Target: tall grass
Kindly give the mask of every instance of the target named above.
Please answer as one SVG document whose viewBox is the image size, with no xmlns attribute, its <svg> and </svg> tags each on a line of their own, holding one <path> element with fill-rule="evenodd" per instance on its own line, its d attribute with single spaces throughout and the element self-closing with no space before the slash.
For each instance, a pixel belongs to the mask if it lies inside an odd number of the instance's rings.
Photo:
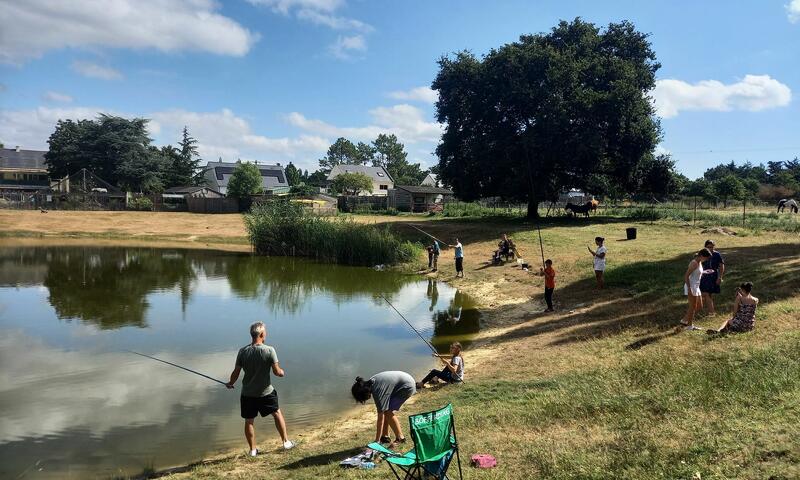
<svg viewBox="0 0 800 480">
<path fill-rule="evenodd" d="M 351 219 L 342 218 L 332 219 L 321 218 L 308 212 L 301 206 L 285 200 L 275 200 L 255 206 L 245 217 L 245 223 L 250 241 L 258 254 L 284 256 L 301 256 L 313 258 L 323 261 L 351 265 L 361 265 L 396 264 L 408 262 L 417 257 L 421 248 L 401 239 L 391 231 L 388 226 L 382 227 L 366 224 L 357 223 Z"/>
</svg>

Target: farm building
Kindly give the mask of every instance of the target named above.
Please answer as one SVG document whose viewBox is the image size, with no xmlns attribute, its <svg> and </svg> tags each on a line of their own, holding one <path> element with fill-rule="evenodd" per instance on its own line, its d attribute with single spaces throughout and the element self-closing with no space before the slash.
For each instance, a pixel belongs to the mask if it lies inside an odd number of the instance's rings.
<svg viewBox="0 0 800 480">
<path fill-rule="evenodd" d="M 272 165 L 256 163 L 262 178 L 263 193 L 274 195 L 287 194 L 290 189 L 283 167 L 279 164 Z M 208 162 L 205 168 L 205 177 L 207 181 L 207 185 L 210 189 L 223 195 L 227 194 L 227 188 L 228 182 L 237 164 L 236 162 L 223 162 Z"/>
<path fill-rule="evenodd" d="M 389 192 L 389 206 L 401 211 L 422 212 L 440 210 L 445 202 L 453 197 L 453 191 L 439 187 L 423 186 L 397 186 Z"/>
<path fill-rule="evenodd" d="M 360 196 L 387 196 L 389 191 L 394 187 L 394 181 L 388 173 L 383 167 L 377 167 L 361 165 L 347 165 L 343 164 L 334 166 L 326 179 L 329 186 L 337 176 L 346 173 L 361 173 L 366 175 L 372 179 L 373 183 L 373 189 L 372 193 L 366 192 L 361 192 Z"/>
<path fill-rule="evenodd" d="M 0 190 L 10 190 L 26 192 L 32 192 L 48 188 L 50 184 L 48 172 L 44 156 L 47 151 L 23 150 L 18 145 L 15 149 L 0 148 Z"/>
</svg>

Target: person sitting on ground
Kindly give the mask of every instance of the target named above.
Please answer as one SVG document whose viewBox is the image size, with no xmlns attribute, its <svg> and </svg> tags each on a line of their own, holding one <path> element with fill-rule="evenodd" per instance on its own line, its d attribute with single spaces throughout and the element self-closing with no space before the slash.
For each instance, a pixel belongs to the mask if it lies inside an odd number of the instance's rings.
<svg viewBox="0 0 800 480">
<path fill-rule="evenodd" d="M 362 404 L 372 397 L 376 406 L 377 414 L 375 441 L 384 444 L 390 444 L 390 449 L 394 444 L 405 443 L 406 439 L 402 432 L 400 423 L 396 415 L 403 403 L 417 391 L 414 379 L 410 374 L 400 371 L 385 371 L 375 375 L 366 381 L 361 377 L 357 377 L 351 388 L 351 393 L 355 400 Z M 390 427 L 395 435 L 395 439 L 393 443 L 388 435 Z"/>
<path fill-rule="evenodd" d="M 708 334 L 729 333 L 741 333 L 753 330 L 755 322 L 755 316 L 756 310 L 759 300 L 757 297 L 752 296 L 752 282 L 747 282 L 740 285 L 736 290 L 736 296 L 733 308 L 733 317 L 723 323 L 719 329 L 715 330 L 711 329 L 707 331 Z"/>
<path fill-rule="evenodd" d="M 684 293 L 688 298 L 688 302 L 687 311 L 684 317 L 680 322 L 681 326 L 688 330 L 699 330 L 699 328 L 693 325 L 695 313 L 702 308 L 702 294 L 700 290 L 700 284 L 703 271 L 702 263 L 710 259 L 712 255 L 708 249 L 702 248 L 694 257 L 689 264 L 684 276 L 685 281 L 684 288 Z"/>
<path fill-rule="evenodd" d="M 556 271 L 552 268 L 553 263 L 551 259 L 547 259 L 545 262 L 545 267 L 540 269 L 540 276 L 545 276 L 545 290 L 544 295 L 547 306 L 546 312 L 554 312 L 553 303 L 553 294 L 555 286 L 555 281 Z"/>
<path fill-rule="evenodd" d="M 429 383 L 435 378 L 442 380 L 447 383 L 455 383 L 462 382 L 464 378 L 464 362 L 461 354 L 462 350 L 462 345 L 458 342 L 453 342 L 450 347 L 450 355 L 446 355 L 432 354 L 441 360 L 444 366 L 442 370 L 433 369 L 420 381 L 415 385 L 418 390 L 423 388 L 425 384 Z"/>
<path fill-rule="evenodd" d="M 503 234 L 501 239 L 498 245 L 498 249 L 494 252 L 493 259 L 493 264 L 499 264 L 501 260 L 501 257 L 505 256 L 507 258 L 511 255 L 512 249 L 512 243 L 507 234 Z"/>
<path fill-rule="evenodd" d="M 254 423 L 255 417 L 260 413 L 263 418 L 272 414 L 277 429 L 283 443 L 283 448 L 287 450 L 294 447 L 295 443 L 288 439 L 285 421 L 278 404 L 278 397 L 277 392 L 271 384 L 270 371 L 279 377 L 284 377 L 285 373 L 280 366 L 275 349 L 264 343 L 267 334 L 264 322 L 255 322 L 250 326 L 251 344 L 240 349 L 237 355 L 234 369 L 226 386 L 229 389 L 233 389 L 241 371 L 244 370 L 244 375 L 240 400 L 241 416 L 245 421 L 245 436 L 250 448 L 249 455 L 255 457 L 259 452 L 256 447 Z"/>
</svg>

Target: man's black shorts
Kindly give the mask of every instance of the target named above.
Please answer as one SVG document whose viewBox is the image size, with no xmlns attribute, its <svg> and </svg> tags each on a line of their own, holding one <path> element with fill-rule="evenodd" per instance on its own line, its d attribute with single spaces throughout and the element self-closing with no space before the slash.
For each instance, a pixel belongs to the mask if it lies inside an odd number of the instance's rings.
<svg viewBox="0 0 800 480">
<path fill-rule="evenodd" d="M 459 272 L 463 272 L 463 257 L 460 257 L 455 259 L 455 263 L 456 271 Z"/>
<path fill-rule="evenodd" d="M 273 390 L 270 394 L 260 397 L 252 397 L 240 396 L 241 413 L 241 417 L 245 419 L 250 419 L 254 418 L 260 413 L 262 417 L 275 413 L 279 408 L 277 391 L 273 389 Z"/>
</svg>

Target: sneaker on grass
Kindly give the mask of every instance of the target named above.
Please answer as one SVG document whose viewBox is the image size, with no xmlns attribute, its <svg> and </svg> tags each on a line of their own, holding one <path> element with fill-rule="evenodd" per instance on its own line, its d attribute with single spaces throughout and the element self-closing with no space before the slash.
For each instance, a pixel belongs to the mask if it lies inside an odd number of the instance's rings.
<svg viewBox="0 0 800 480">
<path fill-rule="evenodd" d="M 287 440 L 287 441 L 283 443 L 283 446 L 284 450 L 289 450 L 295 447 L 296 445 L 296 443 L 290 440 Z"/>
</svg>

